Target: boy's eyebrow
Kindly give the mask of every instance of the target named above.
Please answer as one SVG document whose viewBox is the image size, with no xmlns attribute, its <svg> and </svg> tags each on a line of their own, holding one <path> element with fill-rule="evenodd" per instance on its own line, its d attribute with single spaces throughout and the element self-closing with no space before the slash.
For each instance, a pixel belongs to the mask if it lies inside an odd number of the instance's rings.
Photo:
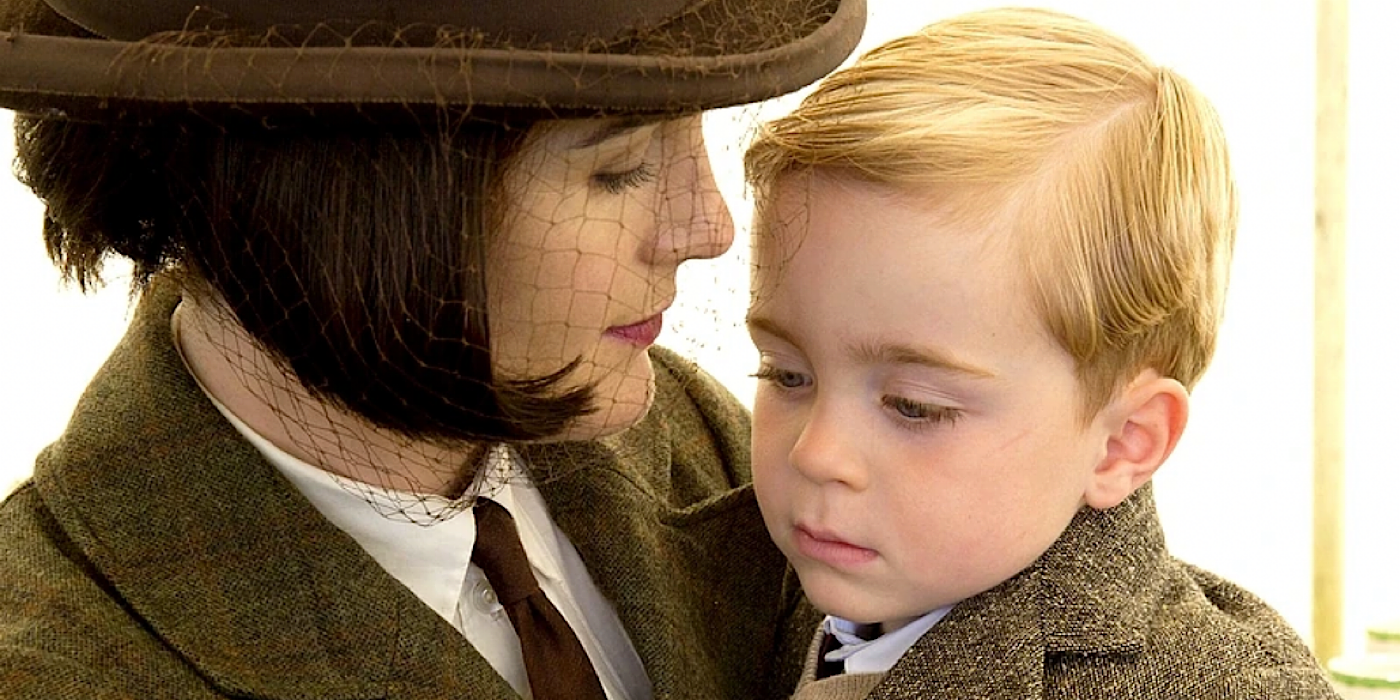
<svg viewBox="0 0 1400 700">
<path fill-rule="evenodd" d="M 774 337 L 790 345 L 797 347 L 799 344 L 784 330 L 769 318 L 750 314 L 746 318 L 746 323 L 751 335 L 754 331 L 758 331 Z"/>
<path fill-rule="evenodd" d="M 655 116 L 629 116 L 610 120 L 600 125 L 597 129 L 580 139 L 569 148 L 573 150 L 579 150 L 593 147 L 605 142 L 632 132 L 636 130 L 663 120 Z"/>
<path fill-rule="evenodd" d="M 998 376 L 992 371 L 964 361 L 941 349 L 902 343 L 882 342 L 872 343 L 847 343 L 843 350 L 859 363 L 870 364 L 916 365 L 944 371 L 950 371 L 982 379 L 991 379 Z M 746 320 L 749 330 L 762 332 L 795 347 L 801 347 L 784 329 L 767 317 L 750 315 Z"/>
<path fill-rule="evenodd" d="M 982 379 L 991 379 L 997 376 L 994 372 L 974 364 L 963 361 L 941 348 L 889 342 L 870 343 L 862 342 L 846 345 L 846 352 L 860 363 L 871 364 L 916 365 L 938 370 L 950 371 Z"/>
</svg>

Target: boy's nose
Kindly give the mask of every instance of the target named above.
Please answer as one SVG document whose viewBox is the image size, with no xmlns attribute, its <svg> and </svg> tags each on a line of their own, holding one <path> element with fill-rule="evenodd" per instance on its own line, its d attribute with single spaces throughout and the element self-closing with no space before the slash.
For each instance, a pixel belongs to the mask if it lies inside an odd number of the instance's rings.
<svg viewBox="0 0 1400 700">
<path fill-rule="evenodd" d="M 850 421 L 841 421 L 835 412 L 816 405 L 812 410 L 789 454 L 789 459 L 793 468 L 814 484 L 838 484 L 856 491 L 864 490 L 868 485 L 868 473 L 863 464 L 858 447 L 859 431 Z"/>
</svg>

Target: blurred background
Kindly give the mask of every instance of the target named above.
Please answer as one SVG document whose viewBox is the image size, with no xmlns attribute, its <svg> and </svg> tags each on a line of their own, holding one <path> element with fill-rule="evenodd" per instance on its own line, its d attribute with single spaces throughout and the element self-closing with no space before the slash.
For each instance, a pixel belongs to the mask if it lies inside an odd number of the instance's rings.
<svg viewBox="0 0 1400 700">
<path fill-rule="evenodd" d="M 1125 36 L 1159 62 L 1177 69 L 1211 97 L 1225 122 L 1243 205 L 1225 324 L 1214 365 L 1194 394 L 1190 427 L 1172 459 L 1156 476 L 1157 496 L 1170 547 L 1175 555 L 1237 581 L 1276 607 L 1307 639 L 1313 639 L 1314 287 L 1316 82 L 1318 5 L 1316 0 L 1060 0 L 1036 4 L 1080 15 Z M 1349 0 L 1349 115 L 1339 127 L 1348 132 L 1345 374 L 1345 506 L 1342 512 L 1345 605 L 1340 650 L 1360 651 L 1367 626 L 1400 618 L 1400 464 L 1392 433 L 1400 416 L 1400 373 L 1395 370 L 1400 245 L 1389 206 L 1400 144 L 1391 107 L 1400 50 L 1393 38 L 1400 5 L 1389 0 Z M 128 273 L 111 264 L 105 288 L 86 295 L 62 285 L 42 250 L 40 204 L 9 175 L 0 175 L 0 303 L 9 340 L 0 371 L 0 493 L 27 477 L 35 454 L 61 433 L 78 395 L 122 333 L 129 315 Z M 754 107 L 721 111 L 706 118 L 716 171 L 740 229 L 734 251 L 717 261 L 682 268 L 681 297 L 661 342 L 691 354 L 748 401 L 756 360 L 741 325 L 748 298 L 744 235 L 750 211 L 739 166 L 743 141 L 756 122 L 789 109 L 798 96 Z M 863 49 L 947 16 L 1004 3 L 920 0 L 868 0 L 871 16 Z M 0 162 L 12 162 L 11 114 L 0 111 Z"/>
</svg>

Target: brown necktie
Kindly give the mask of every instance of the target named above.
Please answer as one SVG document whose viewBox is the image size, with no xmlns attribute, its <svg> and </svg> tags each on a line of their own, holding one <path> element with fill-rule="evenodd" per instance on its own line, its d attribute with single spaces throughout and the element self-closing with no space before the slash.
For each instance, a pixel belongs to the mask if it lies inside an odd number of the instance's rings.
<svg viewBox="0 0 1400 700">
<path fill-rule="evenodd" d="M 606 700 L 606 696 L 585 651 L 565 619 L 547 598 L 536 580 L 510 513 L 496 502 L 479 498 L 475 507 L 477 535 L 471 561 L 482 569 L 517 632 L 532 693 L 535 700 Z"/>
<path fill-rule="evenodd" d="M 830 661 L 826 659 L 827 654 L 841 646 L 834 636 L 828 633 L 823 635 L 818 652 L 816 674 L 816 679 L 821 679 L 841 675 L 846 671 L 844 661 Z"/>
</svg>

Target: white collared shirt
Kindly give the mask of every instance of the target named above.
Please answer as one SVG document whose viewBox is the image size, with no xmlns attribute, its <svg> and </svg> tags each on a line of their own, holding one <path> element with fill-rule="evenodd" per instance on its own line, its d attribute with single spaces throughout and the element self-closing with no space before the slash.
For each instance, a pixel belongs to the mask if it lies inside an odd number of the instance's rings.
<svg viewBox="0 0 1400 700">
<path fill-rule="evenodd" d="M 211 396 L 213 402 L 236 429 L 332 523 L 352 537 L 387 571 L 459 631 L 523 698 L 532 698 L 517 634 L 481 570 L 469 561 L 477 533 L 473 511 L 442 497 L 396 492 L 334 476 L 285 452 L 253 431 Z M 554 523 L 538 491 L 522 474 L 518 453 L 499 445 L 489 454 L 479 483 L 500 484 L 487 495 L 512 513 L 527 555 L 544 592 L 574 630 L 593 665 L 609 700 L 651 700 L 651 685 L 641 661 L 610 602 L 599 591 L 574 547 Z M 377 502 L 407 513 L 394 518 Z"/>
<path fill-rule="evenodd" d="M 828 615 L 821 625 L 824 632 L 833 636 L 841 645 L 826 653 L 824 660 L 831 662 L 844 662 L 844 672 L 851 674 L 888 672 L 895 664 L 920 638 L 949 612 L 952 606 L 934 610 L 896 629 L 869 639 L 861 635 L 871 627 Z"/>
</svg>

